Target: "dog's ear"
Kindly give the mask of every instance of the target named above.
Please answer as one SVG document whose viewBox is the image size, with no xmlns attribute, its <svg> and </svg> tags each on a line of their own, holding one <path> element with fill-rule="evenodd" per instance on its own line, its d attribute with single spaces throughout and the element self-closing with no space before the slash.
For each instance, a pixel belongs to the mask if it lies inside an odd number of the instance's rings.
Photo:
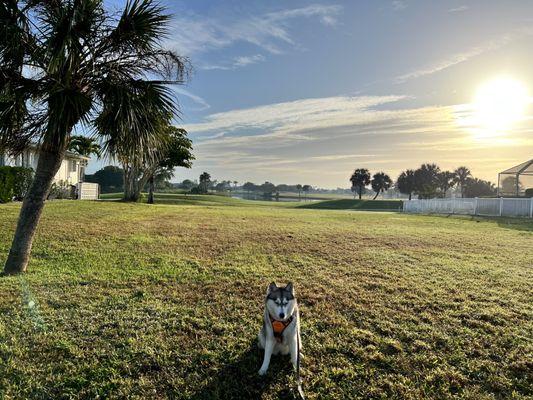
<svg viewBox="0 0 533 400">
<path fill-rule="evenodd" d="M 285 290 L 286 291 L 287 291 L 293 295 L 294 295 L 294 291 L 293 284 L 294 283 L 290 282 L 286 285 Z"/>
<path fill-rule="evenodd" d="M 271 282 L 268 287 L 267 291 L 267 295 L 269 294 L 277 289 L 277 286 L 275 282 Z"/>
</svg>

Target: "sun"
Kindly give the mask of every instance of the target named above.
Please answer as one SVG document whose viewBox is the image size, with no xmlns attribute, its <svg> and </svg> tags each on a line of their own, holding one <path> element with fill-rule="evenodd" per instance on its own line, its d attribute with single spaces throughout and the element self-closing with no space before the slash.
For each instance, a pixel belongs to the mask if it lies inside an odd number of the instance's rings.
<svg viewBox="0 0 533 400">
<path fill-rule="evenodd" d="M 521 82 L 510 77 L 502 76 L 489 81 L 481 85 L 477 91 L 473 103 L 473 118 L 476 126 L 477 136 L 484 137 L 500 136 L 506 133 L 519 121 L 523 119 L 526 109 L 530 102 L 530 98 L 526 86 Z"/>
</svg>

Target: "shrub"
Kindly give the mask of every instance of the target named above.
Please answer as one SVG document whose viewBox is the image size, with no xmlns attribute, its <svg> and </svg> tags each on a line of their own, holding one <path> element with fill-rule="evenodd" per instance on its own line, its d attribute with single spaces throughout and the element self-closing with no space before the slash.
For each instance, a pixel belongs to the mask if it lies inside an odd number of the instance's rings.
<svg viewBox="0 0 533 400">
<path fill-rule="evenodd" d="M 529 198 L 533 197 L 533 188 L 529 188 L 525 190 L 525 197 Z"/>
<path fill-rule="evenodd" d="M 26 194 L 33 178 L 33 170 L 29 168 L 4 166 L 5 167 L 0 167 L 0 203 L 5 203 L 13 200 L 22 200 Z"/>
<path fill-rule="evenodd" d="M 74 199 L 74 193 L 73 186 L 69 185 L 66 181 L 53 182 L 47 199 Z"/>
</svg>

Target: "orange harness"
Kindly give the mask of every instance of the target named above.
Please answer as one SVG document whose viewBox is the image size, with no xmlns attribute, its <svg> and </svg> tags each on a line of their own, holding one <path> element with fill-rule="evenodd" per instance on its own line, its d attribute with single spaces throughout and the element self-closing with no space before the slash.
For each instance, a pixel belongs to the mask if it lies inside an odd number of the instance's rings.
<svg viewBox="0 0 533 400">
<path fill-rule="evenodd" d="M 270 319 L 274 335 L 275 338 L 278 343 L 281 343 L 283 339 L 282 335 L 284 331 L 292 321 L 294 316 L 290 315 L 292 316 L 285 321 L 280 321 L 275 319 L 270 316 Z"/>
</svg>

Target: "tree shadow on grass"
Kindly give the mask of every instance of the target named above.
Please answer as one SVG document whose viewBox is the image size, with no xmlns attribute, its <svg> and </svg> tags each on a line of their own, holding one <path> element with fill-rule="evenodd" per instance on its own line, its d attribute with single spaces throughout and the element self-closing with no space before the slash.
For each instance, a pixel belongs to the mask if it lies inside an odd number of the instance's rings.
<svg viewBox="0 0 533 400">
<path fill-rule="evenodd" d="M 295 399 L 292 389 L 294 377 L 291 364 L 287 356 L 272 356 L 267 376 L 259 376 L 258 372 L 263 358 L 263 351 L 258 348 L 256 340 L 238 357 L 227 364 L 217 371 L 207 385 L 200 388 L 189 398 L 193 400 L 222 399 L 260 399 L 263 393 L 273 391 L 270 397 L 278 399 Z"/>
</svg>

